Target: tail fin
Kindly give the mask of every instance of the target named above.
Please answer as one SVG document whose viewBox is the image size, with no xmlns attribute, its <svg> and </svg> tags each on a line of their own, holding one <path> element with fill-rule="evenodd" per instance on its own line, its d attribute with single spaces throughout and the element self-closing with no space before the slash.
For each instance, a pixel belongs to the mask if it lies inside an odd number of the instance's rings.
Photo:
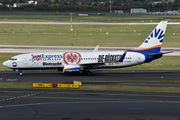
<svg viewBox="0 0 180 120">
<path fill-rule="evenodd" d="M 154 50 L 152 51 L 156 53 L 161 52 L 161 48 L 165 33 L 167 25 L 168 22 L 166 21 L 161 21 L 151 33 L 146 39 L 139 47 L 132 49 L 133 50 L 139 51 L 144 50 Z"/>
</svg>

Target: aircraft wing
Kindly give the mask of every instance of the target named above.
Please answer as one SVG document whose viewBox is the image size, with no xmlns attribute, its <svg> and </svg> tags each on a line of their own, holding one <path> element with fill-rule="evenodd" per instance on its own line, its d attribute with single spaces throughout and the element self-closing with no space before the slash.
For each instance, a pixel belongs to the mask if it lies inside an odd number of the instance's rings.
<svg viewBox="0 0 180 120">
<path fill-rule="evenodd" d="M 105 63 L 83 63 L 78 65 L 83 66 L 96 66 L 101 65 L 105 65 Z"/>
</svg>

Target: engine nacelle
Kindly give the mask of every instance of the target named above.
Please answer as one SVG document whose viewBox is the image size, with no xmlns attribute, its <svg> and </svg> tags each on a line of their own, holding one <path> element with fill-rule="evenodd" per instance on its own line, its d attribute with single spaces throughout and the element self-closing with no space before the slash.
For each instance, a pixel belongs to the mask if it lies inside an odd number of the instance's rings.
<svg viewBox="0 0 180 120">
<path fill-rule="evenodd" d="M 69 65 L 65 65 L 67 66 L 64 66 L 63 73 L 80 73 L 80 66 Z"/>
</svg>

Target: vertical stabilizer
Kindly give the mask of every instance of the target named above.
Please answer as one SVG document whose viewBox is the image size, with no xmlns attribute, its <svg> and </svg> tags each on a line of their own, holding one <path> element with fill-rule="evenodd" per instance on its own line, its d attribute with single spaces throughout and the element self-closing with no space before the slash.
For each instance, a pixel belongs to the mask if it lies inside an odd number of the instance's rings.
<svg viewBox="0 0 180 120">
<path fill-rule="evenodd" d="M 161 50 L 161 48 L 164 37 L 167 25 L 168 22 L 166 21 L 161 21 L 156 27 L 150 34 L 146 39 L 139 47 L 138 47 L 131 50 L 147 50 L 152 49 L 157 51 L 155 52 L 160 52 Z"/>
</svg>

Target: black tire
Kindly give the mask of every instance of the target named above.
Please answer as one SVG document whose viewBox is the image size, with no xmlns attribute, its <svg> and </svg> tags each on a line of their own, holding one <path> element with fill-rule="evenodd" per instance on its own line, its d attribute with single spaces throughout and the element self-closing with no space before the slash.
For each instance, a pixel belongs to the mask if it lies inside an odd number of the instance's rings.
<svg viewBox="0 0 180 120">
<path fill-rule="evenodd" d="M 90 75 L 88 76 L 92 75 L 92 72 L 91 71 L 87 71 L 87 75 Z"/>
<path fill-rule="evenodd" d="M 86 75 L 87 71 L 82 71 L 82 74 L 85 75 Z"/>
<path fill-rule="evenodd" d="M 90 71 L 82 71 L 82 74 L 85 75 L 90 75 L 88 76 L 92 75 L 92 72 Z"/>
</svg>

